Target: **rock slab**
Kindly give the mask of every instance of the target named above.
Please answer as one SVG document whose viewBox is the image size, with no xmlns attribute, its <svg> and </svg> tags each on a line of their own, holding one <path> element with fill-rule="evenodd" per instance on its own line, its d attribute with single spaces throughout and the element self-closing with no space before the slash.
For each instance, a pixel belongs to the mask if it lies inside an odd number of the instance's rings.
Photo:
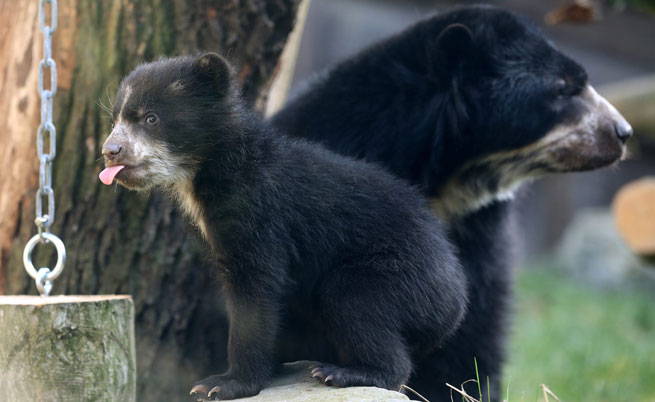
<svg viewBox="0 0 655 402">
<path fill-rule="evenodd" d="M 646 288 L 655 292 L 655 266 L 652 262 L 639 258 L 627 247 L 617 231 L 614 222 L 614 217 L 610 210 L 605 208 L 589 208 L 578 212 L 564 233 L 557 251 L 557 263 L 574 277 L 579 279 L 586 283 L 597 285 L 601 287 L 622 287 L 628 285 Z"/>
<path fill-rule="evenodd" d="M 398 392 L 372 387 L 358 387 L 338 388 L 326 386 L 310 376 L 310 366 L 316 362 L 300 361 L 298 362 L 284 364 L 283 370 L 272 380 L 268 386 L 257 395 L 252 397 L 239 399 L 234 401 L 261 402 L 379 402 L 400 402 L 409 401 L 408 397 Z"/>
</svg>

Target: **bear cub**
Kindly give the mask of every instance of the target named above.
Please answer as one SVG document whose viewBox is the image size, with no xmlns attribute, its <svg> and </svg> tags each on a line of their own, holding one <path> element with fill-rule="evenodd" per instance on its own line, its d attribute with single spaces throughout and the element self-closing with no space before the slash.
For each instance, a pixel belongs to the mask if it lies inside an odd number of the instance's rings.
<svg viewBox="0 0 655 402">
<path fill-rule="evenodd" d="M 132 190 L 159 188 L 170 194 L 207 241 L 222 283 L 229 317 L 228 371 L 199 381 L 190 392 L 203 398 L 233 399 L 257 394 L 281 362 L 300 359 L 319 360 L 311 374 L 329 386 L 373 386 L 396 389 L 408 380 L 416 357 L 435 350 L 457 329 L 467 305 L 467 282 L 440 223 L 429 211 L 426 201 L 412 187 L 371 165 L 344 157 L 303 141 L 284 138 L 273 131 L 241 102 L 229 65 L 219 55 L 209 54 L 171 58 L 141 65 L 122 81 L 114 104 L 112 132 L 102 147 L 106 168 L 99 176 L 106 185 L 115 181 Z"/>
</svg>

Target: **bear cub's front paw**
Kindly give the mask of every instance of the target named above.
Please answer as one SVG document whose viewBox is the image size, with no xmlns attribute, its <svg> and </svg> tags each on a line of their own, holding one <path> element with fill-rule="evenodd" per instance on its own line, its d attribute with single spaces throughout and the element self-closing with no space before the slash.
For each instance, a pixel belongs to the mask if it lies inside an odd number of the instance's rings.
<svg viewBox="0 0 655 402">
<path fill-rule="evenodd" d="M 320 363 L 310 367 L 312 377 L 325 384 L 325 385 L 339 387 L 346 387 L 351 385 L 351 380 L 349 370 L 335 365 Z"/>
<path fill-rule="evenodd" d="M 190 391 L 190 395 L 196 397 L 198 401 L 215 400 L 226 400 L 252 396 L 258 394 L 261 389 L 261 384 L 250 383 L 231 378 L 225 374 L 208 377 L 196 383 Z"/>
</svg>

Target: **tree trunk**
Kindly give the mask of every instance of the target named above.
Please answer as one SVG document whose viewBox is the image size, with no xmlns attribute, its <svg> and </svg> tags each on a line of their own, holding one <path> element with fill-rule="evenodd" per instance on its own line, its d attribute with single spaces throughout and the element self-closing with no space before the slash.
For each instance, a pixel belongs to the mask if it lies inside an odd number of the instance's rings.
<svg viewBox="0 0 655 402">
<path fill-rule="evenodd" d="M 133 303 L 129 296 L 0 296 L 0 362 L 0 401 L 38 401 L 43 402 L 78 401 L 83 402 L 114 401 L 135 402 L 136 380 Z"/>
<path fill-rule="evenodd" d="M 161 194 L 139 195 L 117 187 L 109 189 L 102 186 L 97 177 L 101 169 L 100 148 L 110 130 L 109 117 L 98 104 L 109 105 L 121 78 L 139 63 L 165 55 L 188 53 L 200 50 L 217 51 L 227 56 L 237 67 L 247 101 L 262 108 L 267 88 L 288 34 L 293 26 L 298 0 L 125 0 L 107 1 L 85 0 L 59 0 L 59 27 L 53 37 L 53 54 L 58 66 L 58 91 L 54 101 L 54 119 L 57 129 L 57 156 L 54 162 L 53 182 L 56 198 L 56 216 L 51 231 L 63 239 L 69 254 L 63 273 L 54 283 L 53 294 L 132 294 L 135 304 L 137 349 L 138 401 L 181 400 L 194 381 L 225 368 L 226 319 L 218 287 L 200 241 L 187 230 L 179 212 Z M 34 141 L 40 106 L 37 90 L 37 67 L 42 55 L 42 37 L 38 25 L 38 0 L 18 1 L 0 0 L 0 60 L 4 60 L 0 74 L 0 247 L 0 294 L 35 294 L 34 283 L 22 268 L 23 246 L 34 233 L 34 207 L 38 166 Z M 55 251 L 46 246 L 36 252 L 37 267 L 50 265 Z"/>
</svg>

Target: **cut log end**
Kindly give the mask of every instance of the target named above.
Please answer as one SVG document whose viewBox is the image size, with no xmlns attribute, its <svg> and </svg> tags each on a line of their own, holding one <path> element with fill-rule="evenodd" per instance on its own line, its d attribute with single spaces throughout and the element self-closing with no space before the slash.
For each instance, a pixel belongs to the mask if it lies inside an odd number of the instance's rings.
<svg viewBox="0 0 655 402">
<path fill-rule="evenodd" d="M 131 302 L 131 296 L 127 295 L 55 295 L 46 297 L 23 295 L 14 295 L 10 296 L 0 296 L 0 305 L 28 305 L 39 306 L 52 304 L 69 303 L 99 302 L 121 300 L 127 302 Z"/>
<path fill-rule="evenodd" d="M 613 202 L 613 212 L 616 226 L 621 236 L 629 248 L 636 254 L 643 257 L 650 257 L 655 256 L 655 177 L 648 177 L 629 183 L 619 190 Z"/>
</svg>

